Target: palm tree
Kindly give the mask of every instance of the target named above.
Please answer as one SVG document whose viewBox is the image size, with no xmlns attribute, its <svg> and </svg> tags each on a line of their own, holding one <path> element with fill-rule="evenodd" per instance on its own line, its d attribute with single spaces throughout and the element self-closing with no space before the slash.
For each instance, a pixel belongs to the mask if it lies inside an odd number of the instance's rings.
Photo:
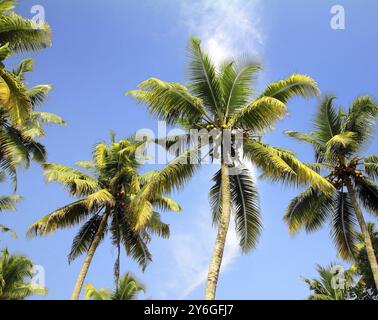
<svg viewBox="0 0 378 320">
<path fill-rule="evenodd" d="M 35 294 L 43 295 L 46 294 L 47 290 L 41 286 L 29 282 L 34 274 L 32 272 L 33 264 L 27 257 L 15 255 L 10 255 L 7 249 L 4 249 L 1 254 L 0 259 L 0 300 L 21 300 Z"/>
<path fill-rule="evenodd" d="M 51 31 L 47 23 L 35 23 L 31 20 L 24 18 L 13 12 L 16 0 L 0 0 L 0 170 L 9 172 L 14 180 L 16 167 L 22 163 L 28 165 L 30 155 L 37 161 L 45 161 L 45 148 L 34 139 L 43 135 L 42 123 L 58 123 L 63 125 L 64 121 L 59 117 L 50 113 L 36 111 L 35 107 L 43 102 L 51 89 L 51 85 L 41 85 L 31 88 L 27 88 L 24 82 L 24 74 L 33 70 L 33 62 L 30 58 L 23 60 L 18 67 L 11 71 L 6 70 L 4 60 L 15 52 L 34 51 L 51 46 Z"/>
<path fill-rule="evenodd" d="M 378 282 L 378 266 L 368 229 L 361 207 L 374 214 L 378 214 L 378 186 L 373 182 L 378 176 L 378 155 L 372 156 L 361 156 L 360 154 L 366 146 L 373 134 L 375 120 L 378 114 L 378 105 L 368 96 L 361 96 L 354 101 L 348 111 L 337 110 L 333 103 L 335 97 L 325 97 L 322 101 L 315 122 L 315 130 L 309 134 L 292 131 L 288 131 L 287 135 L 312 145 L 315 151 L 316 163 L 308 165 L 324 174 L 325 178 L 334 186 L 336 191 L 331 195 L 327 195 L 311 187 L 297 197 L 290 203 L 285 217 L 291 232 L 296 232 L 303 228 L 309 232 L 319 229 L 327 219 L 331 219 L 332 229 L 332 235 L 341 257 L 345 259 L 352 259 L 356 252 L 356 228 L 357 221 L 363 236 L 369 261 L 376 286 Z"/>
<path fill-rule="evenodd" d="M 353 272 L 345 271 L 340 275 L 340 269 L 338 269 L 336 264 L 334 263 L 327 267 L 317 266 L 317 271 L 320 277 L 319 279 L 304 279 L 305 283 L 309 285 L 310 290 L 313 291 L 308 300 L 345 300 L 350 299 L 351 295 L 353 294 L 354 278 Z"/>
<path fill-rule="evenodd" d="M 264 144 L 261 140 L 261 135 L 273 127 L 276 120 L 283 118 L 287 112 L 286 102 L 294 96 L 311 97 L 318 93 L 317 85 L 310 77 L 302 75 L 293 75 L 284 80 L 271 84 L 259 95 L 254 99 L 250 98 L 254 92 L 251 83 L 261 66 L 248 60 L 243 62 L 228 61 L 218 69 L 209 56 L 202 50 L 200 40 L 192 37 L 190 44 L 189 82 L 186 86 L 176 83 L 171 83 L 152 78 L 140 84 L 138 90 L 127 92 L 139 102 L 147 104 L 150 112 L 170 125 L 179 125 L 189 133 L 178 138 L 186 144 L 186 150 L 173 162 L 182 168 L 182 182 L 191 177 L 201 165 L 203 159 L 198 155 L 208 146 L 210 158 L 220 160 L 221 168 L 214 178 L 215 185 L 211 190 L 211 200 L 214 218 L 214 223 L 218 225 L 218 233 L 210 265 L 206 290 L 206 299 L 215 299 L 216 290 L 231 214 L 233 212 L 242 251 L 246 253 L 255 246 L 261 229 L 261 221 L 257 188 L 243 158 L 239 157 L 240 165 L 230 159 L 236 152 L 236 147 L 228 148 L 225 142 L 231 134 L 231 141 L 239 133 L 245 159 L 260 167 L 263 171 L 271 176 L 284 174 L 288 179 L 301 183 L 310 181 L 315 186 L 328 191 L 333 187 L 313 171 L 298 161 L 292 152 Z M 194 144 L 189 132 L 194 130 L 215 132 L 216 138 Z M 170 148 L 176 141 L 176 136 L 158 140 L 165 147 Z"/>
<path fill-rule="evenodd" d="M 118 284 L 113 292 L 107 289 L 103 289 L 97 290 L 89 283 L 86 287 L 86 299 L 91 300 L 135 300 L 139 292 L 145 292 L 145 286 L 139 282 L 136 277 L 129 273 L 127 273 L 122 277 L 121 277 Z"/>
<path fill-rule="evenodd" d="M 355 259 L 355 263 L 352 267 L 357 271 L 355 272 L 361 276 L 359 283 L 365 293 L 369 291 L 375 292 L 375 296 L 378 294 L 377 287 L 375 284 L 367 253 L 366 248 L 364 237 L 362 233 L 358 233 L 356 246 L 358 250 Z M 374 223 L 369 222 L 367 227 L 373 246 L 376 257 L 378 254 L 378 232 L 376 228 Z"/>
<path fill-rule="evenodd" d="M 16 168 L 21 165 L 29 166 L 31 158 L 40 163 L 45 161 L 46 155 L 46 151 L 44 146 L 38 142 L 38 138 L 43 137 L 45 133 L 42 127 L 46 124 L 58 124 L 64 126 L 66 123 L 58 116 L 52 113 L 37 111 L 37 107 L 44 103 L 51 89 L 51 85 L 39 85 L 29 89 L 24 84 L 26 72 L 30 72 L 33 68 L 33 62 L 30 58 L 22 61 L 18 67 L 11 72 L 3 71 L 3 78 L 0 79 L 0 170 L 8 173 L 15 181 L 16 175 Z M 2 86 L 1 79 L 7 79 Z"/>
<path fill-rule="evenodd" d="M 39 23 L 38 27 L 32 20 L 26 19 L 15 13 L 12 11 L 15 7 L 16 0 L 0 0 L 0 46 L 8 44 L 11 50 L 17 52 L 33 51 L 45 48 L 51 46 L 51 33 L 50 28 L 47 23 Z"/>
<path fill-rule="evenodd" d="M 114 142 L 114 136 L 110 145 L 103 143 L 97 144 L 93 153 L 93 161 L 80 162 L 76 165 L 89 170 L 89 174 L 71 167 L 58 164 L 44 164 L 45 174 L 48 181 L 61 183 L 78 200 L 52 212 L 31 226 L 28 235 L 47 235 L 58 229 L 62 229 L 82 224 L 81 228 L 74 240 L 71 251 L 68 257 L 70 263 L 81 254 L 86 253 L 86 257 L 79 275 L 71 299 L 78 299 L 91 262 L 97 248 L 109 231 L 112 241 L 118 251 L 118 256 L 115 265 L 115 277 L 118 284 L 120 266 L 119 261 L 121 244 L 125 247 L 126 253 L 136 260 L 144 270 L 152 258 L 147 246 L 153 234 L 166 238 L 169 237 L 169 226 L 163 223 L 156 209 L 176 211 L 181 211 L 180 205 L 163 195 L 165 191 L 169 192 L 174 184 L 164 170 L 160 172 L 152 171 L 142 175 L 138 173 L 140 162 L 138 158 L 138 150 L 143 147 L 144 143 L 125 140 Z M 152 193 L 146 196 L 146 190 Z M 159 186 L 160 190 L 155 189 L 155 185 Z"/>
</svg>

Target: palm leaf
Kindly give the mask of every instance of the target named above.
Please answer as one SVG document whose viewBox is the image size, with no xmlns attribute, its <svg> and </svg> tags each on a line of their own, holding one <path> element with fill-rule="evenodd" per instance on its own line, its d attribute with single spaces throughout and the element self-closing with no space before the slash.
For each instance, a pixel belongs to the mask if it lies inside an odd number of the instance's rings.
<svg viewBox="0 0 378 320">
<path fill-rule="evenodd" d="M 99 208 L 93 208 L 90 211 L 85 200 L 79 200 L 52 212 L 30 226 L 27 233 L 28 237 L 39 236 L 37 235 L 44 236 L 50 234 L 58 229 L 64 229 L 69 228 L 76 225 L 80 223 L 84 220 L 91 214 L 95 213 Z"/>
<path fill-rule="evenodd" d="M 228 118 L 228 116 L 233 114 L 235 110 L 247 104 L 249 96 L 250 98 L 253 93 L 251 83 L 257 71 L 261 70 L 261 66 L 253 62 L 247 61 L 242 63 L 237 63 L 231 62 L 224 65 L 220 73 L 220 81 L 225 103 L 226 103 L 225 118 Z"/>
<path fill-rule="evenodd" d="M 342 192 L 338 192 L 336 198 L 334 208 L 334 212 L 332 220 L 332 236 L 335 243 L 338 249 L 339 255 L 344 259 L 349 259 L 353 258 L 355 253 L 356 237 L 356 218 L 354 210 L 348 193 Z"/>
<path fill-rule="evenodd" d="M 0 16 L 0 37 L 2 44 L 9 43 L 11 50 L 18 52 L 34 51 L 46 48 L 51 46 L 51 32 L 50 27 L 46 23 L 37 28 L 34 22 L 31 20 L 26 19 L 14 13 L 8 13 L 10 14 Z"/>
<path fill-rule="evenodd" d="M 69 252 L 68 259 L 69 263 L 73 262 L 77 257 L 87 252 L 89 249 L 93 241 L 95 236 L 97 233 L 102 220 L 102 217 L 98 215 L 94 215 L 82 226 L 77 234 L 74 239 L 72 244 L 70 254 Z M 103 239 L 105 234 L 103 233 L 102 238 Z"/>
<path fill-rule="evenodd" d="M 327 96 L 322 99 L 315 121 L 315 126 L 317 130 L 313 134 L 318 141 L 325 145 L 329 141 L 336 135 L 341 134 L 341 120 L 337 111 L 333 104 L 335 97 Z"/>
<path fill-rule="evenodd" d="M 203 103 L 209 110 L 213 114 L 220 115 L 226 110 L 221 110 L 223 103 L 222 89 L 219 77 L 216 70 L 216 67 L 213 63 L 208 55 L 201 50 L 201 41 L 196 38 L 191 38 L 189 52 L 190 56 L 189 71 L 189 82 L 190 80 L 189 88 L 193 95 L 201 99 Z"/>
<path fill-rule="evenodd" d="M 259 203 L 259 197 L 256 185 L 253 180 L 251 172 L 245 168 L 237 168 L 237 174 L 230 175 L 231 185 L 232 208 L 235 215 L 235 224 L 240 246 L 243 252 L 246 253 L 256 246 L 262 227 L 261 217 Z"/>
<path fill-rule="evenodd" d="M 230 121 L 230 125 L 233 127 L 244 127 L 251 131 L 255 133 L 261 133 L 273 128 L 274 123 L 278 120 L 283 118 L 287 114 L 287 110 L 286 105 L 279 100 L 272 97 L 262 97 L 258 99 L 253 101 L 242 108 L 236 112 L 233 116 Z"/>
<path fill-rule="evenodd" d="M 370 180 L 366 178 L 361 178 L 363 179 L 355 179 L 355 186 L 356 192 L 360 201 L 365 208 L 370 212 L 375 215 L 378 216 L 378 186 L 375 184 Z"/>
<path fill-rule="evenodd" d="M 168 122 L 170 124 L 175 124 L 181 120 L 186 119 L 195 123 L 204 116 L 205 111 L 202 100 L 192 95 L 186 87 L 176 83 L 169 83 L 153 78 L 139 84 L 140 90 L 127 92 L 139 102 L 147 103 L 152 114 L 163 120 Z"/>
<path fill-rule="evenodd" d="M 263 92 L 260 97 L 271 97 L 276 99 L 286 104 L 290 98 L 297 96 L 301 96 L 305 98 L 309 98 L 315 96 L 319 94 L 319 90 L 316 82 L 311 78 L 305 75 L 295 74 L 286 79 L 270 84 Z"/>
<path fill-rule="evenodd" d="M 330 216 L 333 203 L 333 198 L 324 194 L 324 193 L 311 187 L 305 191 L 291 201 L 285 214 L 284 219 L 287 224 L 291 233 L 298 233 L 303 227 L 308 232 L 317 231 Z"/>
</svg>

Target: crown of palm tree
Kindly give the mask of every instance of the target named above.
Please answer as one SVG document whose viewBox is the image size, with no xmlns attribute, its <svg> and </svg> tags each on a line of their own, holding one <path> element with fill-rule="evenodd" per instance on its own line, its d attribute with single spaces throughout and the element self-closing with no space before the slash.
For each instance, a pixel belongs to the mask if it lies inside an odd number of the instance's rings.
<svg viewBox="0 0 378 320">
<path fill-rule="evenodd" d="M 89 284 L 86 287 L 86 299 L 91 300 L 134 300 L 140 292 L 145 292 L 145 286 L 139 282 L 135 276 L 130 273 L 126 273 L 125 275 L 120 278 L 119 282 L 113 292 L 107 289 L 101 289 L 97 290 L 93 285 Z"/>
<path fill-rule="evenodd" d="M 362 288 L 362 292 L 366 294 L 369 289 L 373 291 L 373 295 L 378 295 L 378 290 L 375 284 L 367 253 L 365 242 L 363 234 L 359 233 L 357 235 L 357 242 L 356 246 L 358 251 L 356 255 L 355 264 L 351 267 L 361 276 L 358 285 Z M 368 231 L 372 240 L 374 251 L 377 256 L 378 254 L 378 232 L 374 223 L 370 222 L 368 224 Z"/>
<path fill-rule="evenodd" d="M 107 232 L 111 233 L 113 244 L 118 247 L 121 243 L 125 246 L 127 253 L 139 262 L 144 269 L 152 258 L 147 246 L 153 233 L 163 237 L 169 237 L 169 226 L 161 222 L 159 213 L 155 211 L 155 208 L 174 211 L 181 211 L 180 206 L 174 201 L 155 191 L 151 196 L 143 197 L 139 194 L 155 182 L 154 177 L 160 174 L 156 171 L 141 175 L 137 171 L 140 165 L 136 155 L 138 148 L 143 147 L 141 143 L 124 140 L 110 144 L 98 143 L 93 153 L 94 161 L 79 162 L 77 165 L 90 171 L 90 175 L 74 168 L 58 164 L 44 164 L 47 181 L 61 183 L 71 195 L 80 199 L 51 213 L 32 225 L 29 229 L 28 235 L 46 235 L 58 229 L 68 228 L 85 222 L 74 240 L 69 257 L 69 262 L 88 250 L 105 214 L 111 220 L 103 234 L 103 238 Z"/>
<path fill-rule="evenodd" d="M 25 73 L 31 71 L 33 67 L 33 61 L 30 59 L 26 59 L 12 72 L 3 71 L 3 78 L 0 77 L 0 115 L 0 170 L 6 172 L 11 175 L 15 183 L 17 167 L 22 164 L 29 167 L 31 157 L 35 161 L 40 162 L 44 162 L 46 157 L 46 152 L 45 147 L 36 140 L 45 135 L 43 127 L 46 124 L 58 124 L 63 126 L 66 124 L 63 119 L 53 113 L 37 111 L 37 107 L 44 103 L 51 89 L 51 85 L 39 85 L 29 89 L 24 86 L 24 81 Z M 2 86 L 1 79 L 5 81 Z M 9 85 L 13 83 L 13 87 Z M 8 82 L 3 79 L 8 79 Z"/>
<path fill-rule="evenodd" d="M 261 66 L 255 62 L 246 60 L 241 62 L 230 61 L 223 64 L 217 69 L 208 54 L 202 50 L 200 40 L 192 37 L 190 44 L 189 82 L 186 86 L 153 78 L 141 83 L 138 90 L 134 90 L 127 93 L 139 102 L 147 104 L 151 113 L 172 125 L 178 125 L 187 130 L 198 129 L 240 130 L 243 134 L 244 165 L 238 167 L 235 175 L 231 176 L 231 191 L 237 231 L 243 251 L 248 251 L 255 245 L 261 226 L 257 190 L 245 161 L 249 161 L 261 168 L 266 175 L 272 178 L 285 176 L 287 181 L 300 184 L 310 183 L 328 193 L 333 187 L 315 172 L 297 160 L 294 153 L 262 143 L 260 137 L 265 132 L 272 129 L 276 121 L 283 118 L 288 112 L 286 104 L 291 97 L 297 96 L 310 97 L 318 94 L 317 84 L 310 77 L 296 74 L 270 85 L 259 95 L 253 99 L 254 92 L 252 84 L 257 72 L 261 70 Z M 198 156 L 198 150 L 207 146 L 203 143 L 193 146 L 191 138 L 189 134 L 179 137 L 187 142 L 187 149 L 174 162 L 186 169 L 185 180 L 195 173 L 201 162 Z M 215 184 L 210 194 L 215 222 L 219 220 L 221 198 L 220 191 L 220 170 L 214 177 Z M 176 141 L 175 137 L 168 137 L 164 139 L 159 139 L 158 143 L 169 149 Z M 214 157 L 217 147 L 209 141 L 210 154 Z M 196 159 L 184 165 L 182 159 Z"/>
<path fill-rule="evenodd" d="M 375 120 L 378 115 L 378 106 L 369 96 L 361 96 L 354 101 L 348 111 L 344 112 L 341 108 L 337 109 L 333 103 L 335 97 L 325 97 L 322 101 L 315 122 L 315 130 L 309 134 L 292 131 L 285 132 L 287 135 L 303 142 L 311 144 L 315 150 L 316 163 L 308 165 L 318 172 L 323 174 L 328 181 L 335 187 L 336 192 L 331 195 L 327 195 L 311 187 L 294 199 L 291 203 L 285 216 L 292 232 L 296 232 L 303 227 L 309 232 L 319 229 L 328 218 L 332 220 L 332 235 L 342 257 L 348 259 L 353 257 L 357 238 L 355 228 L 357 223 L 355 211 L 352 205 L 350 195 L 346 190 L 348 180 L 352 183 L 361 204 L 372 214 L 378 214 L 378 188 L 374 181 L 378 176 L 378 155 L 366 156 L 360 156 L 373 134 Z"/>
<path fill-rule="evenodd" d="M 49 25 L 46 23 L 39 23 L 37 26 L 31 19 L 26 19 L 15 13 L 13 11 L 15 7 L 16 0 L 0 0 L 0 46 L 7 44 L 12 51 L 20 52 L 33 51 L 45 48 L 51 46 L 51 31 Z"/>
<path fill-rule="evenodd" d="M 200 40 L 192 37 L 190 44 L 189 82 L 186 86 L 176 83 L 166 82 L 153 78 L 141 83 L 139 89 L 128 92 L 136 101 L 147 104 L 152 114 L 171 125 L 179 125 L 187 131 L 198 130 L 216 131 L 220 139 L 215 142 L 213 137 L 193 142 L 190 133 L 180 136 L 180 143 L 185 146 L 179 150 L 179 156 L 174 160 L 173 165 L 181 168 L 180 175 L 174 179 L 182 184 L 194 174 L 202 163 L 200 152 L 207 148 L 211 159 L 221 159 L 221 169 L 214 177 L 215 184 L 210 193 L 214 222 L 219 225 L 215 249 L 211 261 L 205 299 L 214 299 L 230 220 L 231 210 L 234 215 L 237 234 L 242 251 L 247 252 L 255 246 L 261 230 L 261 221 L 257 188 L 246 163 L 251 162 L 259 167 L 268 178 L 277 179 L 283 176 L 288 183 L 305 184 L 309 182 L 316 188 L 320 188 L 327 194 L 333 191 L 332 185 L 311 169 L 299 161 L 292 152 L 262 143 L 261 135 L 274 127 L 276 121 L 283 118 L 288 112 L 286 104 L 290 98 L 295 96 L 310 97 L 318 94 L 317 84 L 308 76 L 296 74 L 270 85 L 259 95 L 255 95 L 252 84 L 257 72 L 261 69 L 260 65 L 248 60 L 240 62 L 232 61 L 226 62 L 217 68 L 207 53 L 202 50 Z M 177 143 L 174 136 L 156 141 L 168 150 Z M 238 156 L 236 161 L 231 158 L 239 151 L 236 145 L 242 146 L 244 157 Z M 228 147 L 226 140 L 230 134 L 232 143 Z"/>
<path fill-rule="evenodd" d="M 319 279 L 304 279 L 305 283 L 307 283 L 312 293 L 309 298 L 309 300 L 347 300 L 352 293 L 355 282 L 353 272 L 348 270 L 339 275 L 335 270 L 337 265 L 333 262 L 330 266 L 324 267 L 317 265 L 317 271 L 319 275 Z M 339 277 L 342 277 L 342 281 L 340 283 Z"/>
<path fill-rule="evenodd" d="M 32 271 L 33 263 L 29 259 L 23 256 L 10 255 L 7 249 L 5 249 L 1 252 L 0 261 L 0 300 L 21 300 L 26 298 L 31 295 L 37 294 L 42 295 L 46 294 L 47 290 L 39 285 L 33 284 L 26 282 L 33 277 Z"/>
</svg>

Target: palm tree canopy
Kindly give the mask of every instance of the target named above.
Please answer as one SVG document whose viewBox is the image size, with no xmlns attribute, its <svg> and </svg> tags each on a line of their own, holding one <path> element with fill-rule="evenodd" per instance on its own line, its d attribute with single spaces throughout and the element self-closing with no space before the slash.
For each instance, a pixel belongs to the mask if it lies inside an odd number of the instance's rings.
<svg viewBox="0 0 378 320">
<path fill-rule="evenodd" d="M 144 174 L 139 174 L 138 170 L 141 166 L 137 151 L 144 148 L 144 143 L 127 140 L 122 140 L 117 142 L 113 141 L 109 146 L 103 142 L 97 144 L 93 152 L 93 161 L 83 161 L 76 164 L 84 170 L 78 169 L 59 164 L 44 164 L 44 170 L 47 181 L 59 183 L 65 187 L 69 193 L 77 199 L 73 202 L 51 213 L 38 221 L 29 228 L 28 235 L 47 235 L 59 229 L 69 228 L 79 224 L 83 225 L 74 239 L 69 257 L 70 262 L 88 250 L 104 216 L 110 219 L 103 235 L 110 232 L 113 244 L 118 247 L 123 244 L 128 255 L 137 260 L 144 269 L 151 260 L 151 255 L 147 246 L 154 234 L 165 238 L 169 237 L 169 226 L 161 221 L 159 210 L 181 211 L 181 207 L 174 200 L 167 198 L 161 190 L 167 190 L 166 186 L 174 184 L 165 171 L 154 171 Z"/>
<path fill-rule="evenodd" d="M 51 89 L 51 85 L 39 85 L 29 89 L 24 85 L 25 73 L 30 72 L 33 68 L 33 62 L 30 58 L 22 61 L 16 69 L 10 72 L 0 68 L 0 170 L 6 172 L 15 180 L 17 167 L 21 165 L 29 166 L 31 159 L 37 162 L 44 162 L 46 158 L 46 152 L 45 148 L 37 139 L 45 135 L 43 127 L 47 124 L 56 124 L 64 126 L 66 124 L 63 119 L 53 113 L 37 111 L 37 108 L 46 100 Z"/>
<path fill-rule="evenodd" d="M 353 273 L 347 270 L 342 273 L 344 274 L 339 274 L 340 270 L 335 263 L 333 263 L 327 267 L 317 266 L 317 271 L 319 275 L 319 279 L 304 279 L 305 283 L 307 283 L 309 287 L 312 292 L 308 300 L 346 300 L 350 298 L 352 290 L 354 284 L 354 280 Z"/>
<path fill-rule="evenodd" d="M 21 300 L 35 294 L 44 295 L 47 291 L 46 289 L 38 285 L 29 282 L 33 276 L 32 272 L 33 266 L 32 262 L 27 258 L 23 256 L 10 255 L 7 249 L 5 249 L 1 252 L 0 261 L 0 300 Z"/>
<path fill-rule="evenodd" d="M 356 259 L 355 263 L 353 267 L 355 268 L 357 273 L 361 276 L 359 283 L 366 290 L 372 289 L 375 293 L 375 295 L 378 295 L 378 290 L 375 286 L 374 280 L 372 272 L 367 255 L 366 248 L 363 235 L 359 232 L 357 235 L 357 244 L 356 244 L 358 251 L 356 255 Z M 378 231 L 374 223 L 370 222 L 368 225 L 368 230 L 374 247 L 374 251 L 377 257 L 378 255 Z"/>
<path fill-rule="evenodd" d="M 0 0 L 0 46 L 7 44 L 12 51 L 19 52 L 33 51 L 49 47 L 51 46 L 51 31 L 49 25 L 46 23 L 40 23 L 37 25 L 32 20 L 26 19 L 15 13 L 13 11 L 15 7 L 16 0 Z"/>
<path fill-rule="evenodd" d="M 321 102 L 315 121 L 315 130 L 309 134 L 295 131 L 287 131 L 287 135 L 305 143 L 312 145 L 315 153 L 316 163 L 307 165 L 323 175 L 335 187 L 335 192 L 328 196 L 320 190 L 315 190 L 312 186 L 294 199 L 290 204 L 286 214 L 285 219 L 289 225 L 291 232 L 296 232 L 303 228 L 309 232 L 318 230 L 327 220 L 331 219 L 332 236 L 341 256 L 346 259 L 354 258 L 357 240 L 356 227 L 357 222 L 354 208 L 351 203 L 350 195 L 346 191 L 346 183 L 350 180 L 357 194 L 360 204 L 370 213 L 377 215 L 378 211 L 378 188 L 376 181 L 378 174 L 378 155 L 366 156 L 361 155 L 364 151 L 374 132 L 374 127 L 378 114 L 378 105 L 370 96 L 362 96 L 353 101 L 349 109 L 345 111 L 341 108 L 336 108 L 334 104 L 335 97 L 326 96 Z"/>
<path fill-rule="evenodd" d="M 101 289 L 97 290 L 93 285 L 89 284 L 86 287 L 86 299 L 91 300 L 134 300 L 140 292 L 145 292 L 145 288 L 143 284 L 141 284 L 135 276 L 130 273 L 126 273 L 125 275 L 121 277 L 119 282 L 113 292 L 107 289 Z"/>
<path fill-rule="evenodd" d="M 307 166 L 300 162 L 292 152 L 262 143 L 260 135 L 273 128 L 276 121 L 282 119 L 288 112 L 286 104 L 291 97 L 300 96 L 307 98 L 317 95 L 319 91 L 316 82 L 306 75 L 295 74 L 283 80 L 270 84 L 261 94 L 256 95 L 253 89 L 253 84 L 258 71 L 262 69 L 261 65 L 248 59 L 239 62 L 228 61 L 217 67 L 212 61 L 210 56 L 202 50 L 200 39 L 192 38 L 189 45 L 190 59 L 188 69 L 188 85 L 183 85 L 152 78 L 141 83 L 138 90 L 128 92 L 136 101 L 146 104 L 152 114 L 171 125 L 178 125 L 187 131 L 195 129 L 200 130 L 239 131 L 243 137 L 243 164 L 238 166 L 234 163 L 228 163 L 229 167 L 237 168 L 231 182 L 232 204 L 237 232 L 242 250 L 246 252 L 255 246 L 261 229 L 261 220 L 256 186 L 246 165 L 249 161 L 260 168 L 265 175 L 273 179 L 284 176 L 287 181 L 302 185 L 310 182 L 315 188 L 319 188 L 328 193 L 333 190 L 332 185 Z M 198 143 L 193 141 L 188 134 L 181 137 L 187 147 L 174 162 L 181 168 L 182 184 L 196 172 L 202 159 L 198 154 L 198 150 L 208 149 L 203 152 L 213 159 L 219 158 L 219 144 L 210 141 Z M 214 222 L 219 221 L 221 197 L 220 171 L 214 177 L 215 184 L 210 193 L 210 198 L 213 209 Z M 169 149 L 176 140 L 172 136 L 165 139 L 159 139 L 158 143 Z M 196 160 L 184 163 L 178 158 Z"/>
</svg>

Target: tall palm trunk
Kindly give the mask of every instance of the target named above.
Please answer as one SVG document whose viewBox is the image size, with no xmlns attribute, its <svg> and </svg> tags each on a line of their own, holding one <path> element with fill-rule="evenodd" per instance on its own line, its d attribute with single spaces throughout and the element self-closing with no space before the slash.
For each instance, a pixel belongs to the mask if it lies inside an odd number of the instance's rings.
<svg viewBox="0 0 378 320">
<path fill-rule="evenodd" d="M 75 287 L 72 294 L 71 299 L 74 300 L 78 300 L 82 289 L 83 285 L 85 279 L 90 265 L 94 255 L 101 240 L 107 224 L 108 213 L 104 213 L 101 222 L 90 247 L 80 272 L 76 281 Z"/>
<path fill-rule="evenodd" d="M 221 211 L 221 217 L 215 246 L 209 268 L 208 279 L 206 289 L 205 300 L 214 300 L 216 294 L 217 284 L 220 272 L 225 246 L 228 231 L 230 222 L 231 210 L 231 204 L 230 183 L 229 170 L 227 165 L 222 159 L 221 172 L 221 202 L 222 206 Z"/>
<path fill-rule="evenodd" d="M 351 199 L 352 205 L 354 209 L 363 235 L 367 253 L 369 263 L 372 271 L 375 284 L 376 288 L 378 288 L 378 265 L 370 235 L 365 221 L 363 215 L 362 211 L 358 203 L 355 192 L 352 185 L 350 179 L 347 183 L 347 187 L 349 195 Z"/>
</svg>

